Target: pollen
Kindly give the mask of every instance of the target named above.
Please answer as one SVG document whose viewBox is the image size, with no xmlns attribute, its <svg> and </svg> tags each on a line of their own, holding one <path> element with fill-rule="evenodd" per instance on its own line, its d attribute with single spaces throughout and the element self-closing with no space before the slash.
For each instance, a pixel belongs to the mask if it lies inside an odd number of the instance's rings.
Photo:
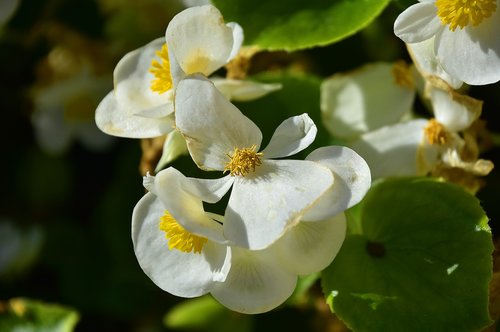
<svg viewBox="0 0 500 332">
<path fill-rule="evenodd" d="M 165 43 L 160 50 L 156 51 L 156 55 L 160 58 L 161 63 L 157 59 L 153 59 L 150 67 L 149 72 L 153 74 L 155 78 L 151 82 L 150 86 L 151 90 L 160 94 L 164 93 L 172 88 L 172 79 L 170 69 L 169 57 L 168 53 L 168 49 Z"/>
<path fill-rule="evenodd" d="M 256 152 L 256 146 L 255 144 L 248 148 L 234 148 L 232 155 L 226 155 L 231 159 L 225 166 L 224 172 L 229 171 L 231 176 L 245 176 L 252 171 L 253 173 L 258 165 L 259 167 L 262 163 L 261 159 L 263 155 L 263 153 Z"/>
<path fill-rule="evenodd" d="M 160 221 L 159 228 L 166 233 L 166 237 L 168 241 L 169 250 L 176 249 L 182 252 L 188 253 L 193 252 L 199 254 L 207 240 L 206 238 L 195 235 L 185 230 L 175 219 L 167 210 L 162 217 L 160 217 Z"/>
<path fill-rule="evenodd" d="M 485 19 L 490 17 L 496 10 L 496 0 L 436 0 L 435 4 L 437 8 L 437 14 L 443 25 L 449 25 L 450 31 L 455 31 L 458 26 L 462 29 L 470 24 L 473 26 L 477 26 Z"/>
<path fill-rule="evenodd" d="M 435 119 L 430 119 L 427 125 L 424 129 L 424 133 L 429 143 L 433 145 L 444 145 L 448 143 L 450 139 L 449 134 L 444 126 Z"/>
<path fill-rule="evenodd" d="M 398 85 L 405 88 L 412 90 L 415 89 L 412 75 L 410 66 L 406 63 L 403 61 L 397 61 L 392 67 L 392 74 L 394 78 L 394 82 Z"/>
</svg>

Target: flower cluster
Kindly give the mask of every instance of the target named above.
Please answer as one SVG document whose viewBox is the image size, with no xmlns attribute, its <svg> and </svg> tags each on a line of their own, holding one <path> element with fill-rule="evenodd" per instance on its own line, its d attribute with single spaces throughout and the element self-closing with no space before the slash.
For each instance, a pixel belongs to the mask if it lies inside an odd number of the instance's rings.
<svg viewBox="0 0 500 332">
<path fill-rule="evenodd" d="M 174 17 L 167 27 L 166 36 L 126 55 L 118 64 L 114 73 L 115 89 L 106 96 L 97 109 L 96 122 L 104 132 L 117 136 L 144 138 L 172 134 L 182 141 L 195 164 L 202 170 L 223 172 L 219 179 L 203 179 L 187 177 L 174 167 L 169 167 L 152 176 L 146 174 L 143 185 L 149 192 L 136 204 L 132 218 L 132 237 L 138 262 L 146 274 L 163 290 L 180 297 L 195 297 L 209 293 L 221 303 L 233 310 L 245 313 L 258 313 L 268 311 L 284 302 L 294 291 L 298 275 L 305 275 L 320 271 L 329 265 L 339 250 L 345 236 L 346 222 L 343 211 L 359 202 L 370 187 L 371 178 L 369 166 L 357 153 L 347 147 L 329 146 L 315 149 L 303 160 L 283 159 L 305 150 L 315 139 L 317 127 L 307 114 L 292 117 L 279 124 L 265 148 L 261 148 L 263 136 L 259 128 L 228 99 L 246 100 L 259 97 L 280 87 L 252 82 L 207 78 L 237 55 L 243 40 L 242 28 L 236 23 L 225 24 L 219 11 L 211 5 L 188 8 Z M 207 210 L 226 196 L 228 200 L 222 216 Z"/>
</svg>

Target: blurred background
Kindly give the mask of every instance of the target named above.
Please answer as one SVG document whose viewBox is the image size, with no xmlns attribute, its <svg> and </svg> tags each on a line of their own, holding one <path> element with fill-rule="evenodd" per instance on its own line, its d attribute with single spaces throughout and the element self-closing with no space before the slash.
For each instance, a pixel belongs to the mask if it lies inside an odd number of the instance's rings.
<svg viewBox="0 0 500 332">
<path fill-rule="evenodd" d="M 342 331 L 346 328 L 329 313 L 315 276 L 301 280 L 303 288 L 282 308 L 260 316 L 245 316 L 227 311 L 209 298 L 187 302 L 163 292 L 142 272 L 135 258 L 130 237 L 131 210 L 144 193 L 140 163 L 143 154 L 140 140 L 109 137 L 98 130 L 94 123 L 94 111 L 99 102 L 113 87 L 112 73 L 115 65 L 124 54 L 162 35 L 170 19 L 188 4 L 174 0 L 32 0 L 10 1 L 0 0 L 0 114 L 1 118 L 0 147 L 0 331 L 9 331 L 11 326 L 36 326 L 35 321 L 51 324 L 38 316 L 46 302 L 71 313 L 61 331 L 115 331 L 154 331 L 177 330 L 220 331 L 259 331 L 279 329 L 310 331 Z M 402 8 L 392 4 L 375 23 L 360 33 L 334 45 L 288 55 L 283 53 L 263 54 L 255 59 L 254 71 L 276 67 L 298 66 L 322 77 L 354 68 L 369 61 L 391 61 L 401 58 L 409 60 L 403 45 L 392 33 L 392 22 Z M 470 90 L 473 97 L 487 100 L 483 114 L 489 129 L 500 133 L 499 113 L 500 109 L 499 86 L 495 85 Z M 496 232 L 499 211 L 498 196 L 500 180 L 496 170 L 486 179 L 487 184 L 478 194 Z M 32 317 L 14 318 L 9 312 L 16 308 L 23 313 L 33 307 Z M 484 157 L 500 164 L 498 147 L 490 150 Z M 319 105 L 313 105 L 313 118 L 319 118 Z M 268 119 L 261 114 L 261 123 Z"/>
</svg>

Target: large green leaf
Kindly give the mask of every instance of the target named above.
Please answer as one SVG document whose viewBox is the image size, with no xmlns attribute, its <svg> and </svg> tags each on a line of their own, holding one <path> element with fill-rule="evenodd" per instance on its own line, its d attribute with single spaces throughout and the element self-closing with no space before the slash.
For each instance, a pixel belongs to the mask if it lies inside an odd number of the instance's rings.
<svg viewBox="0 0 500 332">
<path fill-rule="evenodd" d="M 58 305 L 44 303 L 36 300 L 21 298 L 16 298 L 8 301 L 0 312 L 0 331 L 47 332 L 72 332 L 79 319 L 78 313 L 72 309 Z"/>
<path fill-rule="evenodd" d="M 476 198 L 470 195 L 457 186 L 425 178 L 387 180 L 375 185 L 349 220 L 350 231 L 338 256 L 322 274 L 322 286 L 332 310 L 355 331 L 470 331 L 479 330 L 490 322 L 488 314 L 488 283 L 492 274 L 491 254 L 493 249 L 488 221 Z"/>
<path fill-rule="evenodd" d="M 245 43 L 249 45 L 256 45 L 264 49 L 273 50 L 294 50 L 326 45 L 338 41 L 355 33 L 368 24 L 381 13 L 390 0 L 334 0 L 330 1 L 320 0 L 277 0 L 267 1 L 229 0 L 214 0 L 212 1 L 222 12 L 226 21 L 236 21 L 243 27 L 245 35 Z"/>
</svg>

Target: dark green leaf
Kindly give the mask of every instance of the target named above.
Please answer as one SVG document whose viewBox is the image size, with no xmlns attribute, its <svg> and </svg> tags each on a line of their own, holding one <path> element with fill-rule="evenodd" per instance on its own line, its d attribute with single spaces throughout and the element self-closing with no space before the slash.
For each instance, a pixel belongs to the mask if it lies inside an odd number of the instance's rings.
<svg viewBox="0 0 500 332">
<path fill-rule="evenodd" d="M 350 214 L 349 222 L 354 224 L 355 231 L 349 233 L 340 252 L 330 267 L 325 270 L 322 276 L 322 286 L 333 311 L 355 331 L 471 331 L 478 330 L 490 323 L 488 312 L 488 284 L 492 274 L 491 254 L 493 249 L 488 221 L 477 199 L 457 186 L 425 178 L 387 180 L 374 185 L 361 204 L 359 213 Z"/>
</svg>

